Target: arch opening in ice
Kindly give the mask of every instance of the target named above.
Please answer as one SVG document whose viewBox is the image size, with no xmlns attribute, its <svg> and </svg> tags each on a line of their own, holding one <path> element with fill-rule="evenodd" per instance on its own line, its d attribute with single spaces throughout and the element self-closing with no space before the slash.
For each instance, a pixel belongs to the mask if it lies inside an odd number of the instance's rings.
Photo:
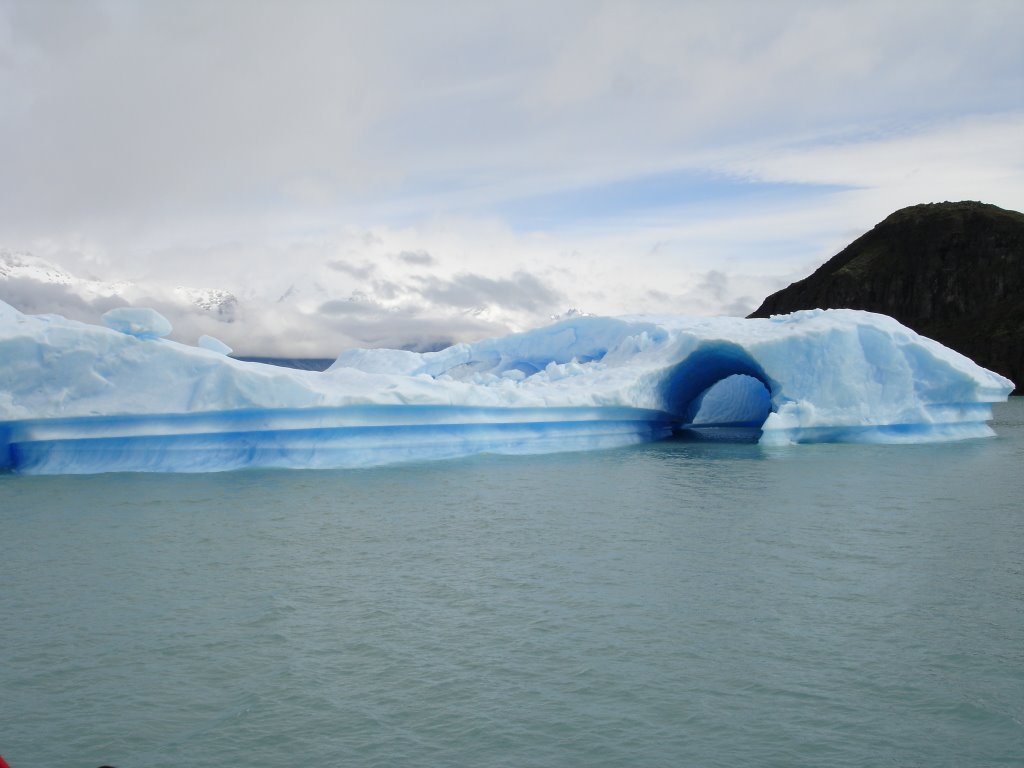
<svg viewBox="0 0 1024 768">
<path fill-rule="evenodd" d="M 712 434 L 739 439 L 757 439 L 762 426 L 772 410 L 772 384 L 762 368 L 738 345 L 726 342 L 711 342 L 701 346 L 671 370 L 665 380 L 664 391 L 665 410 L 679 419 L 673 433 L 679 438 L 707 437 Z"/>
<path fill-rule="evenodd" d="M 733 374 L 721 380 L 704 391 L 696 400 L 697 410 L 690 422 L 693 426 L 730 426 L 760 428 L 771 411 L 771 396 L 766 386 L 757 378 L 744 374 Z"/>
</svg>

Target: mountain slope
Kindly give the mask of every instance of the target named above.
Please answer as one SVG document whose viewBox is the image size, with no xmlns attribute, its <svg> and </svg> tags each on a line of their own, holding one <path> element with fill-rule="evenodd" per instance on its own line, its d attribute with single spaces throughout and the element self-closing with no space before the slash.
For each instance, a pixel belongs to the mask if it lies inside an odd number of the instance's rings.
<svg viewBox="0 0 1024 768">
<path fill-rule="evenodd" d="M 977 202 L 944 203 L 915 205 L 893 213 L 807 277 L 768 297 L 750 317 L 762 317 L 810 308 L 856 308 L 887 314 L 920 333 L 935 339 L 1016 382 L 1018 395 L 1024 382 L 1024 214 Z"/>
</svg>

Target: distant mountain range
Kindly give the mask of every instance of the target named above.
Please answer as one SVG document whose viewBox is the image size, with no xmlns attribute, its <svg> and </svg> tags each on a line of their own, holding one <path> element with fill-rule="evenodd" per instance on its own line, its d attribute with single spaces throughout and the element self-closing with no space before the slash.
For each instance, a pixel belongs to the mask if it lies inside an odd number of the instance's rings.
<svg viewBox="0 0 1024 768">
<path fill-rule="evenodd" d="M 68 266 L 30 253 L 0 248 L 0 299 L 27 314 L 56 314 L 95 325 L 108 310 L 127 305 L 150 307 L 164 315 L 174 327 L 170 339 L 192 344 L 202 335 L 214 336 L 240 354 L 317 365 L 352 347 L 391 347 L 423 352 L 543 323 L 553 301 L 561 296 L 524 271 L 499 280 L 469 273 L 446 277 L 433 274 L 431 265 L 416 264 L 409 268 L 401 254 L 383 259 L 384 267 L 364 264 L 356 268 L 340 260 L 283 265 L 280 271 L 255 275 L 252 281 L 241 280 L 242 286 L 183 285 L 154 271 L 131 277 L 104 262 L 95 268 L 108 270 L 97 278 L 78 254 Z M 535 290 L 547 291 L 545 299 L 536 301 Z"/>
<path fill-rule="evenodd" d="M 0 283 L 4 288 L 0 293 L 0 297 L 27 312 L 55 312 L 90 322 L 96 322 L 95 315 L 115 306 L 131 304 L 141 299 L 155 300 L 178 307 L 183 311 L 197 311 L 214 315 L 219 321 L 229 323 L 234 320 L 238 309 L 238 299 L 227 290 L 183 286 L 165 287 L 125 280 L 113 282 L 81 277 L 30 253 L 0 250 Z"/>
<path fill-rule="evenodd" d="M 763 317 L 811 308 L 856 308 L 887 314 L 916 331 L 958 351 L 986 367 L 1012 379 L 1018 385 L 1015 394 L 1022 394 L 1024 385 L 1024 214 L 988 204 L 967 201 L 916 205 L 895 212 L 837 254 L 809 276 L 768 297 L 750 317 Z"/>
</svg>

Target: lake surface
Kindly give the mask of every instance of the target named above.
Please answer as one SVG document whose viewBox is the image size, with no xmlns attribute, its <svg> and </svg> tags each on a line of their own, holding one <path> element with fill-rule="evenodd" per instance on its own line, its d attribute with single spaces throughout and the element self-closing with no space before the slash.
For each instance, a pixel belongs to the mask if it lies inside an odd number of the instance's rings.
<svg viewBox="0 0 1024 768">
<path fill-rule="evenodd" d="M 815 445 L 768 449 L 751 444 L 661 443 L 608 451 L 528 457 L 493 457 L 347 471 L 251 471 L 206 475 L 0 476 L 0 752 L 14 768 L 214 766 L 1006 766 L 1024 762 L 1024 399 L 996 408 L 998 439 L 920 446 Z"/>
</svg>

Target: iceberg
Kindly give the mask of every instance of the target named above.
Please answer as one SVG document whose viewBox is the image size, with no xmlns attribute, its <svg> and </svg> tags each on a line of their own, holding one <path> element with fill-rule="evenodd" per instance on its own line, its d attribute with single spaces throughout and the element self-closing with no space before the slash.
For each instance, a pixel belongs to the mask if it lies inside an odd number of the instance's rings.
<svg viewBox="0 0 1024 768">
<path fill-rule="evenodd" d="M 302 371 L 231 359 L 213 342 L 192 347 L 163 338 L 170 325 L 153 311 L 119 311 L 103 328 L 48 315 L 25 315 L 0 301 L 0 470 L 34 474 L 128 471 L 206 472 L 251 467 L 358 467 L 490 452 L 511 454 L 604 448 L 682 436 L 757 440 L 766 445 L 824 442 L 925 442 L 990 436 L 991 403 L 1005 401 L 1013 383 L 885 316 L 855 310 L 812 310 L 764 319 L 657 316 L 611 317 L 575 316 L 540 329 L 424 353 L 379 349 L 347 350 L 326 372 Z"/>
</svg>

